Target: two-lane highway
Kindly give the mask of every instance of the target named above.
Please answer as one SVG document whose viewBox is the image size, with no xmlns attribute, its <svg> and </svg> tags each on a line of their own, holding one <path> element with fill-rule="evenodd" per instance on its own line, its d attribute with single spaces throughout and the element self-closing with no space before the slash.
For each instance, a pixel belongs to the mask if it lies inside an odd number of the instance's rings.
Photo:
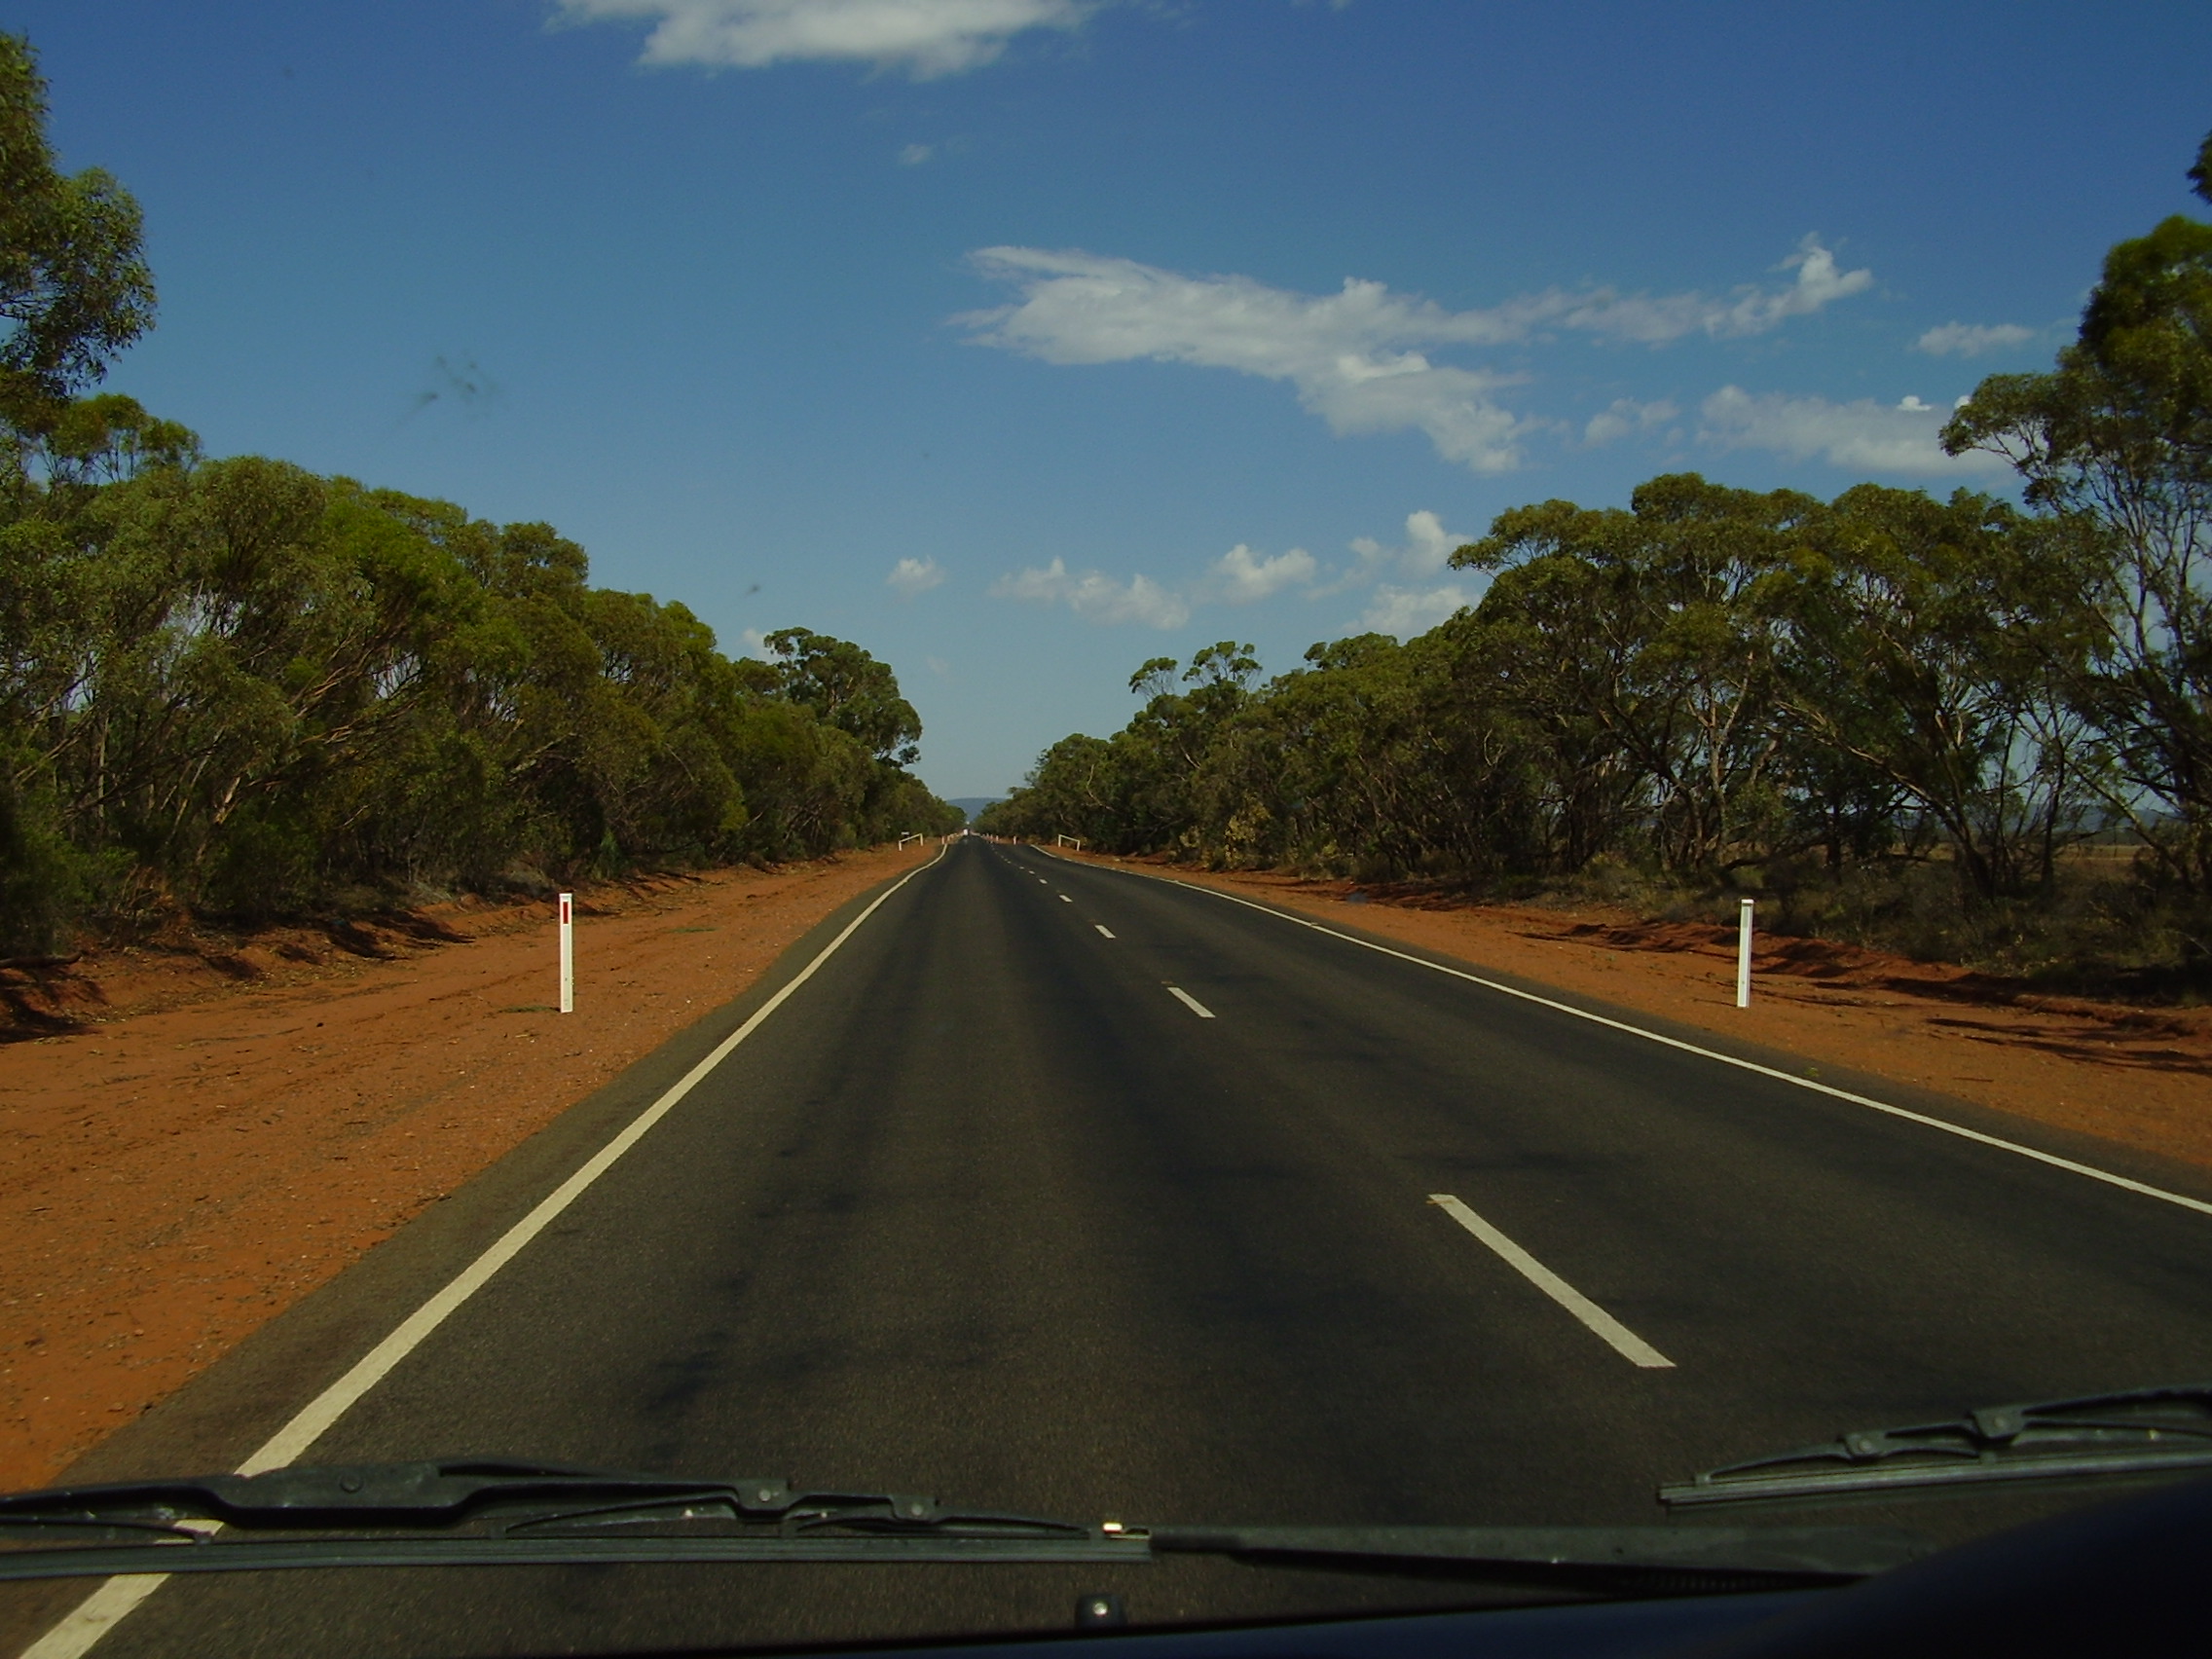
<svg viewBox="0 0 2212 1659">
<path fill-rule="evenodd" d="M 369 1388 L 311 1448 L 315 1463 L 477 1453 L 942 1493 L 1002 1509 L 1143 1521 L 1647 1522 L 1658 1481 L 1858 1425 L 1949 1416 L 1965 1405 L 2212 1376 L 2212 1215 L 1549 1008 L 1213 893 L 1026 848 L 964 840 L 899 890 L 657 1123 Z M 950 1571 L 665 1568 L 647 1572 L 464 1571 L 171 1581 L 100 1642 L 103 1654 L 504 1650 L 558 1645 L 574 1616 L 646 1642 L 820 1639 L 1062 1622 L 1074 1584 L 1046 1573 L 956 1580 Z M 1245 1603 L 1198 1604 L 1195 1578 L 1149 1605 L 1128 1586 L 1138 1618 L 1248 1610 L 1285 1592 L 1245 1586 Z"/>
</svg>

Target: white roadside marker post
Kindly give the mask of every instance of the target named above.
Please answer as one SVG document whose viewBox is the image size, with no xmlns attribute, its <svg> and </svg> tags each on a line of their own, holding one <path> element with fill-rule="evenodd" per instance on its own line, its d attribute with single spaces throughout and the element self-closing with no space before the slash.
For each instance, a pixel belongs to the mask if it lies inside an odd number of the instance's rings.
<svg viewBox="0 0 2212 1659">
<path fill-rule="evenodd" d="M 1753 925 L 1753 901 L 1748 898 L 1741 901 L 1737 966 L 1736 1004 L 1737 1008 L 1748 1008 L 1750 1004 Z"/>
<path fill-rule="evenodd" d="M 573 981 L 572 893 L 561 893 L 559 897 L 559 1011 L 564 1014 L 573 1013 Z"/>
</svg>

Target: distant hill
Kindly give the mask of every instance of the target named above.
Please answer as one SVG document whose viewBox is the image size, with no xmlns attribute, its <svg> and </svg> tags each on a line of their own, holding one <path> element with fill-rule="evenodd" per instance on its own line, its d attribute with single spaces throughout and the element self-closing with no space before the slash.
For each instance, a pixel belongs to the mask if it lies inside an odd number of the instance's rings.
<svg viewBox="0 0 2212 1659">
<path fill-rule="evenodd" d="M 953 797 L 948 799 L 948 804 L 960 808 L 972 823 L 988 806 L 1005 797 L 1001 796 L 989 796 L 987 797 Z"/>
</svg>

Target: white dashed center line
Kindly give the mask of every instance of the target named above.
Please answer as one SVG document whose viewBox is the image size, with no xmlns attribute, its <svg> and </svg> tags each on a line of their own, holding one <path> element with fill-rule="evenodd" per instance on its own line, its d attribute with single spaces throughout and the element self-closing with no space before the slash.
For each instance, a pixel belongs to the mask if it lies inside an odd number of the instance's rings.
<svg viewBox="0 0 2212 1659">
<path fill-rule="evenodd" d="M 1639 1368 L 1673 1369 L 1673 1363 L 1452 1195 L 1430 1195 L 1430 1201 L 1441 1207 L 1461 1226 Z"/>
<path fill-rule="evenodd" d="M 1056 895 L 1062 903 L 1072 903 L 1072 899 L 1067 895 L 1063 894 Z"/>
<path fill-rule="evenodd" d="M 1169 993 L 1188 1007 L 1200 1018 L 1209 1019 L 1216 1018 L 1215 1014 L 1189 993 L 1178 986 L 1169 985 L 1165 987 Z"/>
<path fill-rule="evenodd" d="M 1093 924 L 1096 931 L 1103 937 L 1110 940 L 1117 938 L 1108 928 L 1101 924 Z"/>
</svg>

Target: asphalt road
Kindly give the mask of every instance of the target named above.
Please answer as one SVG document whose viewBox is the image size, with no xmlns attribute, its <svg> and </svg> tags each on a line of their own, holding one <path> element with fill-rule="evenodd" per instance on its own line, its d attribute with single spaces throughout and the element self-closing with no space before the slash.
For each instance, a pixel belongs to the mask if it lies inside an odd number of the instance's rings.
<svg viewBox="0 0 2212 1659">
<path fill-rule="evenodd" d="M 1572 1523 L 1653 1521 L 1659 1481 L 1856 1427 L 1954 1416 L 1963 1406 L 2212 1377 L 2212 1218 L 1494 992 L 1193 887 L 973 840 L 906 883 L 697 1088 L 313 1446 L 313 1463 L 479 1453 L 941 1494 L 996 1508 L 1135 1521 Z M 96 1647 L 107 1655 L 532 1651 L 594 1634 L 662 1647 L 743 1638 L 794 1641 L 1064 1624 L 1078 1590 L 1121 1587 L 1140 1621 L 1441 1598 L 1434 1587 L 1192 1567 L 1110 1586 L 1098 1570 L 856 1568 L 528 1569 L 172 1580 Z M 171 1415 L 168 1445 L 217 1450 L 284 1417 L 575 1163 L 735 1017 L 726 1014 L 465 1196 L 478 1221 L 438 1220 L 388 1247 Z M 1540 1289 L 1431 1196 L 1449 1194 L 1608 1317 L 1626 1347 Z M 2201 1177 L 2134 1161 L 2125 1169 L 2205 1197 Z"/>
</svg>

